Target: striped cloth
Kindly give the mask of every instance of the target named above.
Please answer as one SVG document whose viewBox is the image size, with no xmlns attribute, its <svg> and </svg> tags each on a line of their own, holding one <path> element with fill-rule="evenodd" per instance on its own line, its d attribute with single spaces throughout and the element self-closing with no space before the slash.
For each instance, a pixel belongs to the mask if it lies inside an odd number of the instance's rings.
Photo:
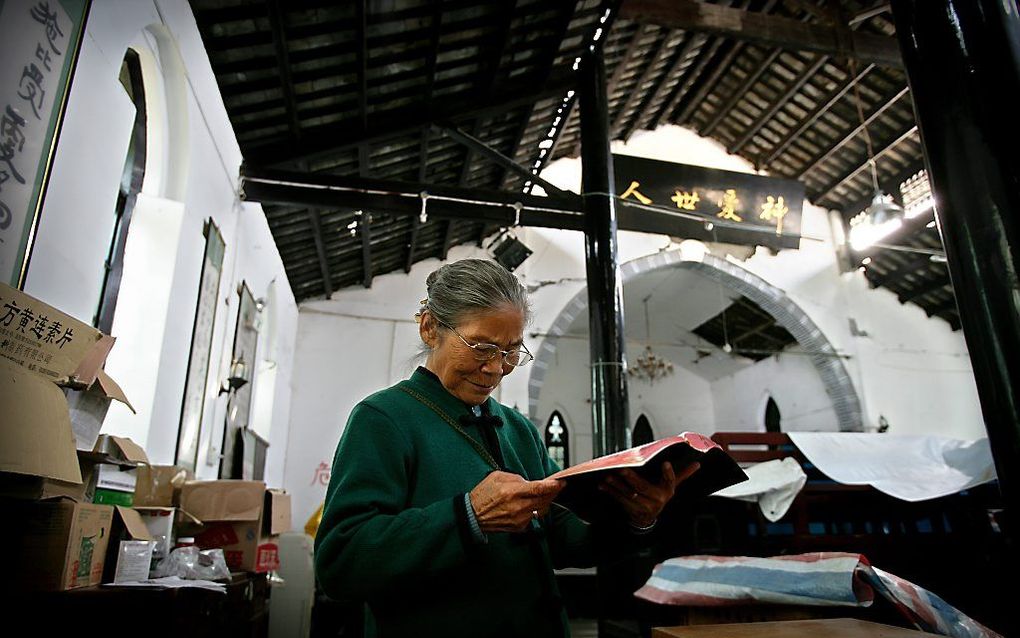
<svg viewBox="0 0 1020 638">
<path fill-rule="evenodd" d="M 769 558 L 698 555 L 674 558 L 657 565 L 645 585 L 635 592 L 635 596 L 654 603 L 683 606 L 713 606 L 747 604 L 774 604 L 865 607 L 871 605 L 877 595 L 887 599 L 919 630 L 960 638 L 1002 638 L 998 634 L 979 624 L 932 593 L 907 581 L 871 566 L 863 555 L 837 552 L 820 552 Z"/>
</svg>

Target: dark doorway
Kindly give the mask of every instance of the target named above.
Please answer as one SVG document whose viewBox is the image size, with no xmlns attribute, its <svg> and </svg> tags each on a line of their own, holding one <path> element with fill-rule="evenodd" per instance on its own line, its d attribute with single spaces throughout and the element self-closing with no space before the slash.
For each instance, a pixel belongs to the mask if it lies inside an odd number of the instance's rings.
<svg viewBox="0 0 1020 638">
<path fill-rule="evenodd" d="M 781 432 L 781 417 L 779 407 L 770 395 L 766 406 L 764 419 L 766 432 Z"/>
<path fill-rule="evenodd" d="M 637 446 L 652 442 L 654 439 L 654 435 L 647 417 L 643 414 L 638 417 L 632 433 L 632 446 Z"/>
</svg>

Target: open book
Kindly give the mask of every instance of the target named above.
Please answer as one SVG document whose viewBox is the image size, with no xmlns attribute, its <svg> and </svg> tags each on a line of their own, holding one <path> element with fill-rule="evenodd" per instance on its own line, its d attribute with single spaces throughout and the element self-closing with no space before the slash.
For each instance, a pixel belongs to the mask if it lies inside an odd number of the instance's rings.
<svg viewBox="0 0 1020 638">
<path fill-rule="evenodd" d="M 667 508 L 706 496 L 748 478 L 738 465 L 720 446 L 704 435 L 691 432 L 683 433 L 578 464 L 553 474 L 549 478 L 565 480 L 567 484 L 554 501 L 588 522 L 616 514 L 619 506 L 610 496 L 598 490 L 598 485 L 608 473 L 629 467 L 650 482 L 661 481 L 663 463 L 669 461 L 678 476 L 693 462 L 700 463 L 700 468 L 678 486 L 675 496 Z"/>
</svg>

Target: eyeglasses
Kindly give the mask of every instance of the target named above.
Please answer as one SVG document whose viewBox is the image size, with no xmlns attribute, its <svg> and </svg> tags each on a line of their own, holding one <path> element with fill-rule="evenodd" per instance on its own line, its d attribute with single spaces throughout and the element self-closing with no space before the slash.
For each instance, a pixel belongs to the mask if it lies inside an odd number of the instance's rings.
<svg viewBox="0 0 1020 638">
<path fill-rule="evenodd" d="M 486 343 L 471 343 L 466 339 L 453 327 L 436 319 L 437 323 L 453 331 L 461 340 L 466 346 L 474 350 L 476 360 L 481 361 L 487 361 L 491 360 L 497 356 L 497 354 L 502 354 L 503 360 L 507 365 L 518 367 L 526 365 L 534 359 L 533 355 L 522 345 L 520 348 L 508 351 L 501 350 L 497 345 Z"/>
</svg>

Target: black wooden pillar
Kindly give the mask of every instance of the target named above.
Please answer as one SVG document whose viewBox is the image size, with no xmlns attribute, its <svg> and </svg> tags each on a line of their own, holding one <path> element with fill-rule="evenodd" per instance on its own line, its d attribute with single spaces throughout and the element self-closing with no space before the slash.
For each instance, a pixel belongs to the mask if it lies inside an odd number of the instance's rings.
<svg viewBox="0 0 1020 638">
<path fill-rule="evenodd" d="M 609 144 L 608 101 L 604 63 L 601 47 L 583 57 L 580 69 L 580 111 L 582 178 L 585 220 L 584 225 L 589 316 L 593 430 L 593 453 L 598 456 L 625 449 L 628 419 L 628 395 L 624 364 L 625 356 L 622 285 L 618 264 L 616 204 L 612 157 Z"/>
<path fill-rule="evenodd" d="M 1020 93 L 1020 27 L 1015 0 L 893 0 L 892 8 L 923 143 L 928 176 L 936 199 L 936 218 L 943 241 L 999 479 L 1006 512 L 1006 535 L 1015 547 L 1020 516 L 1017 505 L 1020 476 L 1020 203 L 1020 122 L 1014 97 Z"/>
<path fill-rule="evenodd" d="M 580 123 L 586 269 L 589 310 L 592 412 L 593 420 L 593 455 L 598 456 L 625 449 L 628 418 L 628 398 L 625 368 L 622 283 L 618 267 L 617 222 L 613 165 L 609 144 L 608 101 L 604 62 L 601 47 L 583 56 L 580 69 Z M 629 561 L 600 562 L 597 569 L 598 635 L 602 638 L 610 635 L 608 619 L 619 614 L 619 602 L 634 589 L 624 587 Z"/>
</svg>

